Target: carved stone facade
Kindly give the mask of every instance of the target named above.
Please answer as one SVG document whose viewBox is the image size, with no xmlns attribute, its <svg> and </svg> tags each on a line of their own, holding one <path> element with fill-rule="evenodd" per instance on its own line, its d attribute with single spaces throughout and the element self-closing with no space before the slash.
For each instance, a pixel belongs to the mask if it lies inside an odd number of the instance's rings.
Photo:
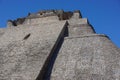
<svg viewBox="0 0 120 80">
<path fill-rule="evenodd" d="M 17 18 L 19 19 L 13 21 L 9 20 L 7 24 L 8 27 L 5 29 L 0 29 L 0 80 L 120 80 L 120 49 L 115 46 L 111 41 L 108 36 L 101 34 L 97 34 L 86 18 L 82 18 L 80 11 L 76 11 L 72 12 L 70 11 L 66 12 L 62 10 L 45 10 L 35 13 L 29 13 L 27 17 L 23 18 Z"/>
</svg>

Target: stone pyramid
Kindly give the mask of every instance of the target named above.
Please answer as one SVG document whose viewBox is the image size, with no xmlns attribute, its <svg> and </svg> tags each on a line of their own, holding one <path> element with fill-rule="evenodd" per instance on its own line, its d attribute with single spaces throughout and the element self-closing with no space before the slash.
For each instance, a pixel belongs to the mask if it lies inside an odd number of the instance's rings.
<svg viewBox="0 0 120 80">
<path fill-rule="evenodd" d="M 29 13 L 27 17 L 21 18 L 16 19 L 18 20 L 8 20 L 7 24 L 7 28 L 4 29 L 0 29 L 0 80 L 120 80 L 120 49 L 113 44 L 109 37 L 103 34 L 97 34 L 86 18 L 82 18 L 80 11 L 73 11 L 75 12 L 68 11 L 66 12 L 62 10 L 45 10 L 35 13 Z"/>
</svg>

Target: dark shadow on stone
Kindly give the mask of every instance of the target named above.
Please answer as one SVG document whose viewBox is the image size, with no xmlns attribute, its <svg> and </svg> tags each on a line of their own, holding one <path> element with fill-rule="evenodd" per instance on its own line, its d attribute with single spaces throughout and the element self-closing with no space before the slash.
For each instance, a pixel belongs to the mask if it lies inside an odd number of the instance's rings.
<svg viewBox="0 0 120 80">
<path fill-rule="evenodd" d="M 40 73 L 36 79 L 37 80 L 50 80 L 50 78 L 53 66 L 59 51 L 64 41 L 64 37 L 68 36 L 68 28 L 67 27 L 68 23 L 67 23 L 59 36 L 53 48 L 50 53 L 50 54 L 45 62 L 45 64 L 44 64 L 42 69 L 41 69 Z"/>
<path fill-rule="evenodd" d="M 31 34 L 29 32 L 29 34 L 25 36 L 23 40 L 25 40 L 29 38 Z"/>
<path fill-rule="evenodd" d="M 96 32 L 94 28 L 91 24 L 89 24 L 94 32 L 95 34 Z"/>
<path fill-rule="evenodd" d="M 17 20 L 13 20 L 12 22 L 12 20 L 8 20 L 8 22 L 11 22 L 13 26 L 17 26 L 23 24 L 26 18 L 18 18 Z"/>
<path fill-rule="evenodd" d="M 73 16 L 73 12 L 64 12 L 60 14 L 57 14 L 57 15 L 59 19 L 60 20 L 65 20 L 69 19 Z"/>
</svg>

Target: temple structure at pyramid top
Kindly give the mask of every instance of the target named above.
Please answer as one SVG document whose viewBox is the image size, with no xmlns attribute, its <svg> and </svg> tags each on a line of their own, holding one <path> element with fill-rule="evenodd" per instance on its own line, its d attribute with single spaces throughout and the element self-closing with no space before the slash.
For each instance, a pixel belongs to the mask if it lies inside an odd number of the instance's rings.
<svg viewBox="0 0 120 80">
<path fill-rule="evenodd" d="M 88 21 L 87 18 L 82 18 L 81 14 L 79 10 L 73 11 L 75 12 L 70 11 L 56 10 L 43 10 L 36 13 L 28 13 L 28 16 L 23 18 L 19 18 L 15 20 L 8 20 L 7 24 L 7 28 L 3 29 L 0 29 L 0 80 L 120 80 L 120 50 L 106 35 L 102 34 L 97 34 L 92 26 Z"/>
<path fill-rule="evenodd" d="M 73 12 L 70 11 L 66 12 L 62 10 L 43 10 L 41 11 L 40 11 L 36 13 L 31 13 L 33 14 L 29 13 L 28 12 L 28 16 L 23 18 L 18 18 L 17 20 L 13 20 L 12 22 L 12 20 L 8 20 L 8 27 L 12 26 L 16 26 L 24 24 L 36 24 L 38 21 L 36 23 L 35 19 L 39 19 L 39 21 L 42 21 L 43 18 L 47 18 L 47 19 L 52 21 L 53 20 L 58 20 L 56 21 L 61 20 L 67 20 L 73 18 L 77 18 L 75 19 L 79 18 L 77 19 L 81 18 L 82 18 L 82 17 L 79 10 L 77 10 Z M 31 21 L 32 20 L 34 21 Z"/>
</svg>

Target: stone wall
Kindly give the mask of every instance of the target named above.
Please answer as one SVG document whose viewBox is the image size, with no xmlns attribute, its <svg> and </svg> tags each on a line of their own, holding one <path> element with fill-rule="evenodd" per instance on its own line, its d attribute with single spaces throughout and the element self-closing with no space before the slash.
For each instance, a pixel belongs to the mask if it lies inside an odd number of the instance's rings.
<svg viewBox="0 0 120 80">
<path fill-rule="evenodd" d="M 69 36 L 77 36 L 89 34 L 95 34 L 95 32 L 92 27 L 91 25 L 87 24 L 75 24 L 73 25 L 69 25 L 68 28 Z"/>
<path fill-rule="evenodd" d="M 10 19 L 8 22 L 8 28 L 4 29 L 0 29 L 0 80 L 120 80 L 120 54 L 119 48 L 116 47 L 106 35 L 100 34 L 96 34 L 95 31 L 86 18 L 82 18 L 80 11 L 76 11 L 72 12 L 70 11 L 66 12 L 62 10 L 44 10 L 36 13 L 29 13 L 27 17 L 23 18 L 19 18 L 16 20 L 11 21 Z"/>
<path fill-rule="evenodd" d="M 60 50 L 56 59 L 53 69 L 52 68 L 51 80 L 114 80 L 118 79 L 119 80 L 120 78 L 119 70 L 120 66 L 119 64 L 120 60 L 120 55 L 118 51 L 116 50 L 117 48 L 106 36 L 102 35 L 85 35 L 87 36 L 71 37 L 66 37 Z"/>
<path fill-rule="evenodd" d="M 56 41 L 64 26 L 66 22 L 64 21 L 57 21 L 50 23 L 46 23 L 34 25 L 29 25 L 23 26 L 23 25 L 15 27 L 10 27 L 5 31 L 4 35 L 1 36 L 0 41 L 0 66 L 0 79 L 3 80 L 35 80 L 38 76 L 39 75 L 41 70 L 42 70 L 43 66 L 51 51 Z"/>
<path fill-rule="evenodd" d="M 0 29 L 0 37 L 2 37 L 2 36 L 5 32 L 6 29 Z"/>
<path fill-rule="evenodd" d="M 73 11 L 75 12 L 68 11 L 66 12 L 62 10 L 42 10 L 44 11 L 40 11 L 36 13 L 31 13 L 33 14 L 29 13 L 27 17 L 19 18 L 15 20 L 8 20 L 7 25 L 7 27 L 11 27 L 15 26 L 15 27 L 19 25 L 28 24 L 32 24 L 30 25 L 37 24 L 41 23 L 46 22 L 46 20 L 43 19 L 47 19 L 48 22 L 49 19 L 49 21 L 56 20 L 63 20 L 74 19 L 78 19 L 82 17 L 80 13 L 80 11 Z"/>
</svg>

